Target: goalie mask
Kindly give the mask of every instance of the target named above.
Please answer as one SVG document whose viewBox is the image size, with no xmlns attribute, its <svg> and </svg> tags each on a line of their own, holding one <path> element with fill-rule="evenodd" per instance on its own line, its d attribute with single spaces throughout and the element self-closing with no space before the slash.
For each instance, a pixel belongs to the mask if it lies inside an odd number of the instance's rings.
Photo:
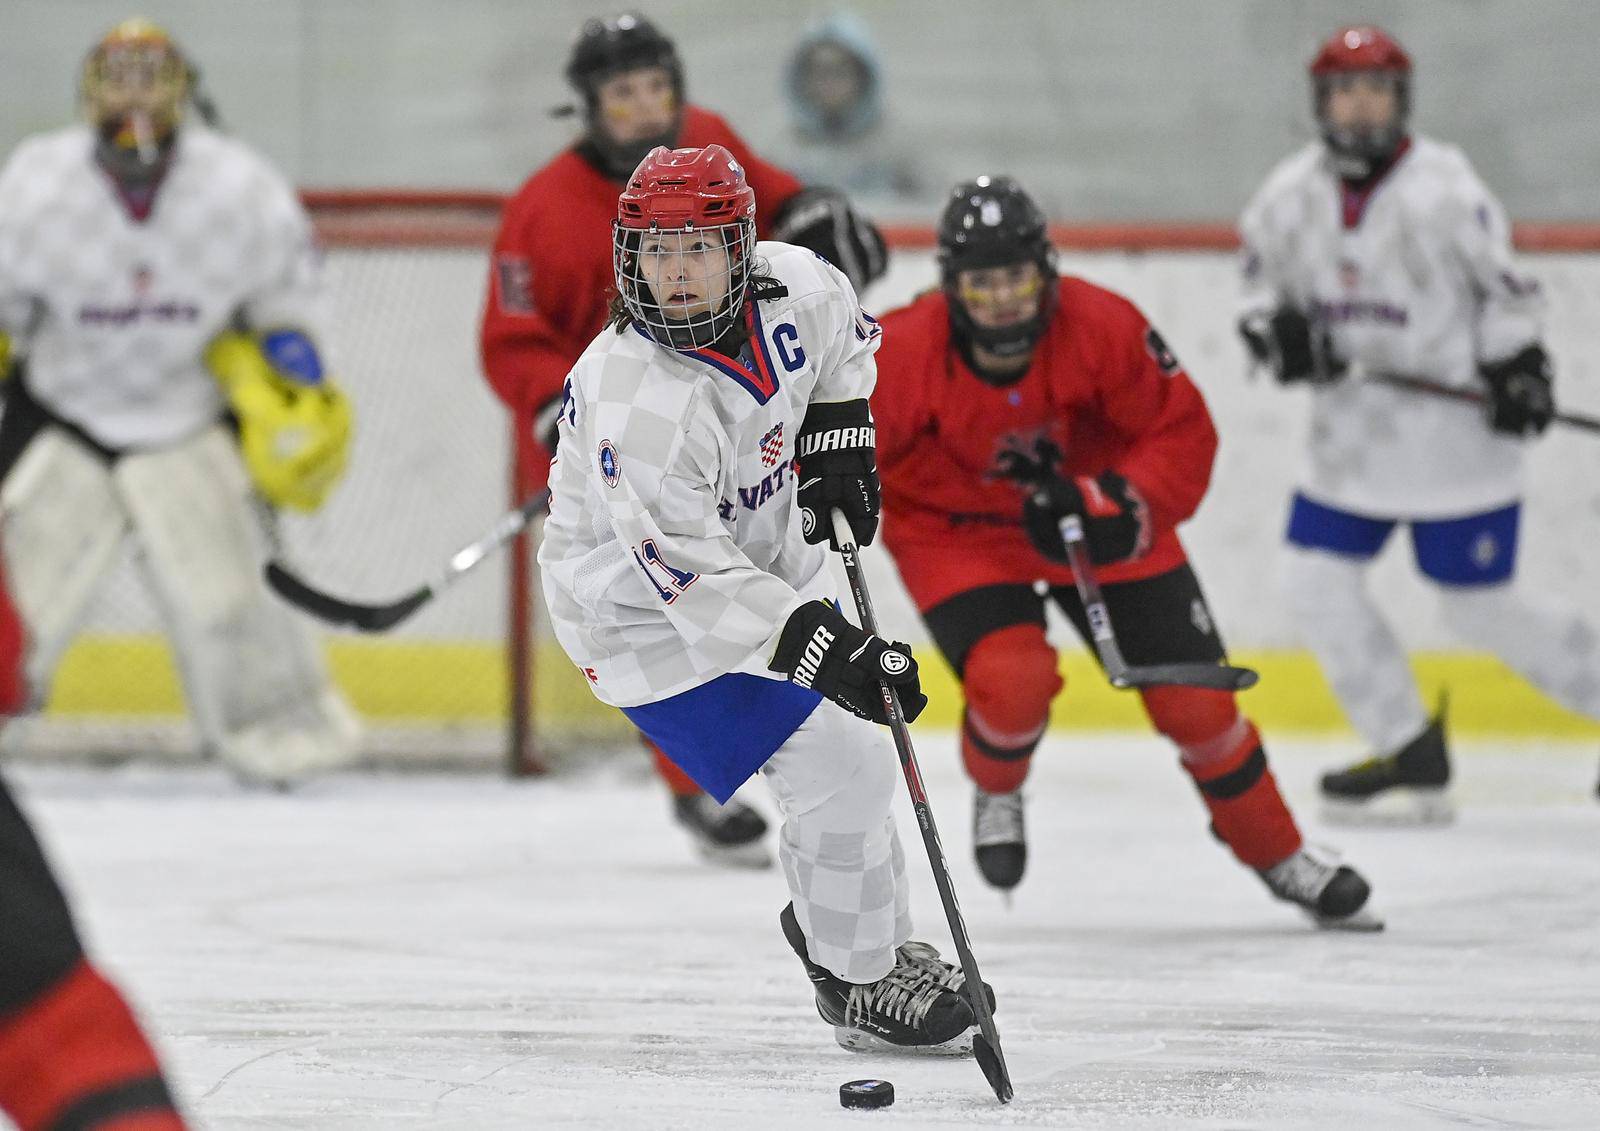
<svg viewBox="0 0 1600 1131">
<path fill-rule="evenodd" d="M 190 67 L 165 30 L 143 19 L 131 19 L 117 25 L 92 49 L 84 63 L 80 79 L 80 103 L 97 136 L 96 154 L 101 164 L 119 180 L 137 184 L 159 177 L 174 143 L 190 88 Z"/>
<path fill-rule="evenodd" d="M 1410 101 L 1411 60 L 1399 43 L 1373 25 L 1341 28 L 1323 45 L 1309 67 L 1313 88 L 1313 107 L 1319 129 L 1341 177 L 1350 180 L 1363 180 L 1381 169 L 1395 153 L 1405 135 Z M 1386 121 L 1335 122 L 1328 109 L 1333 91 L 1372 81 L 1382 82 L 1392 91 L 1393 109 Z"/>
<path fill-rule="evenodd" d="M 1054 251 L 1048 240 L 1046 218 L 1031 197 L 1009 176 L 983 176 L 955 187 L 938 224 L 938 257 L 942 286 L 948 298 L 951 326 L 958 343 L 977 346 L 1001 358 L 1015 358 L 1029 353 L 1044 333 L 1054 309 L 1056 286 Z M 1000 323 L 975 319 L 962 289 L 962 272 L 1025 267 L 1032 265 L 1037 270 L 1022 272 L 1013 289 L 1032 287 L 1030 310 Z"/>
<path fill-rule="evenodd" d="M 651 21 L 634 12 L 587 20 L 579 31 L 564 73 L 569 83 L 583 98 L 587 137 L 614 179 L 623 180 L 654 148 L 674 146 L 681 126 L 684 86 L 682 67 L 674 45 Z M 601 88 L 612 80 L 635 72 L 642 89 L 630 91 L 627 98 L 608 108 L 602 106 Z M 661 118 L 665 124 L 640 136 L 629 114 Z M 649 89 L 649 70 L 662 69 L 669 89 L 660 91 Z M 666 107 L 654 105 L 662 98 L 671 99 Z"/>
<path fill-rule="evenodd" d="M 655 342 L 682 351 L 711 347 L 736 326 L 746 300 L 755 249 L 755 196 L 738 161 L 721 145 L 700 148 L 656 149 L 639 164 L 619 199 L 618 218 L 613 222 L 615 286 L 629 315 Z"/>
</svg>

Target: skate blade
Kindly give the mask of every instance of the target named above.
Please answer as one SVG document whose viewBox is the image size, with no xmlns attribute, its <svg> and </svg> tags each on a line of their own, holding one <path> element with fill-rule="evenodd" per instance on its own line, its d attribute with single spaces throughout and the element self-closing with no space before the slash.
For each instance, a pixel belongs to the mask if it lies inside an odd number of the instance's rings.
<svg viewBox="0 0 1600 1131">
<path fill-rule="evenodd" d="M 701 857 L 708 863 L 724 868 L 758 870 L 772 868 L 773 860 L 765 845 L 759 840 L 740 845 L 719 845 L 698 840 L 695 843 Z"/>
<path fill-rule="evenodd" d="M 1441 825 L 1452 823 L 1456 814 L 1445 788 L 1399 787 L 1363 800 L 1349 800 L 1324 796 L 1322 800 L 1322 817 L 1325 823 L 1332 825 L 1410 827 Z"/>
<path fill-rule="evenodd" d="M 852 1052 L 869 1053 L 884 1053 L 898 1055 L 944 1057 L 965 1057 L 973 1054 L 973 1035 L 976 1030 L 971 1028 L 943 1043 L 930 1045 L 903 1045 L 891 1043 L 876 1035 L 859 1029 L 834 1025 L 835 1038 L 840 1047 Z"/>
<path fill-rule="evenodd" d="M 1307 912 L 1319 929 L 1357 933 L 1377 933 L 1385 930 L 1384 920 L 1364 907 L 1350 915 L 1339 918 L 1329 917 Z"/>
</svg>

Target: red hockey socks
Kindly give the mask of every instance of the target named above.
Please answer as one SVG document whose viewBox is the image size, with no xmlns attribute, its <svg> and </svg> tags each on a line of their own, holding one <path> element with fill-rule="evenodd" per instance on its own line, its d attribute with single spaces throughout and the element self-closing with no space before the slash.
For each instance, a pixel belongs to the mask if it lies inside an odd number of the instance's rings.
<svg viewBox="0 0 1600 1131">
<path fill-rule="evenodd" d="M 693 779 L 674 763 L 650 740 L 641 734 L 640 741 L 651 754 L 657 774 L 666 784 L 674 797 L 690 796 L 703 792 L 701 788 Z"/>
<path fill-rule="evenodd" d="M 1057 670 L 1057 657 L 1039 625 L 1021 624 L 1000 629 L 981 638 L 968 653 L 961 673 L 966 702 L 961 731 L 961 747 L 964 764 L 974 783 L 987 793 L 1010 793 L 1020 788 L 1030 769 L 1031 757 L 1047 726 L 1050 703 L 1064 684 Z"/>
<path fill-rule="evenodd" d="M 119 992 L 85 961 L 80 961 L 67 975 L 24 1007 L 0 1018 L 0 1106 L 23 1131 L 182 1131 L 186 1126 L 176 1110 L 155 1055 Z"/>
<path fill-rule="evenodd" d="M 1259 870 L 1273 866 L 1301 848 L 1302 838 L 1272 775 L 1256 727 L 1239 714 L 1231 693 L 1178 687 L 1149 688 L 1143 692 L 1146 709 L 1158 729 L 1178 744 L 1183 766 L 1194 781 L 1210 813 L 1213 833 L 1247 866 Z"/>
</svg>

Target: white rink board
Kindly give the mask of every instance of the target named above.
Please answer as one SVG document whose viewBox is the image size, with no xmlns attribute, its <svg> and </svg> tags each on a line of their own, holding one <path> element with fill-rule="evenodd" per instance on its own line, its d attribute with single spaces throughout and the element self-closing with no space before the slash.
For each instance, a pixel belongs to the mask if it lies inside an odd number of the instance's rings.
<svg viewBox="0 0 1600 1131">
<path fill-rule="evenodd" d="M 284 516 L 282 526 L 292 557 L 310 577 L 336 592 L 384 596 L 405 591 L 489 525 L 506 505 L 507 420 L 478 372 L 476 340 L 487 260 L 479 252 L 448 249 L 360 250 L 333 248 L 328 256 L 334 370 L 355 397 L 357 430 L 349 475 L 323 511 L 312 517 Z M 1236 289 L 1234 257 L 1219 253 L 1125 253 L 1063 254 L 1061 267 L 1128 295 L 1151 317 L 1203 391 L 1220 428 L 1222 447 L 1209 496 L 1184 534 L 1231 647 L 1243 650 L 1299 646 L 1275 582 L 1280 542 L 1305 414 L 1304 392 L 1280 390 L 1264 376 L 1249 382 L 1243 352 L 1232 327 Z M 1535 446 L 1523 543 L 1525 580 L 1538 589 L 1564 594 L 1600 618 L 1600 563 L 1591 548 L 1600 541 L 1600 437 L 1554 429 Z M 1550 341 L 1556 364 L 1558 397 L 1572 409 L 1600 413 L 1600 256 L 1544 255 L 1526 258 L 1553 296 Z M 390 638 L 495 640 L 503 636 L 506 576 L 498 558 L 394 632 Z M 1434 624 L 1432 600 L 1412 573 L 1407 539 L 1395 538 L 1375 581 L 1408 646 L 1436 650 L 1454 645 Z M 131 567 L 97 601 L 86 628 L 125 632 L 154 630 L 158 623 Z M 891 270 L 866 296 L 867 307 L 881 313 L 936 281 L 931 252 L 896 254 Z M 880 552 L 865 555 L 885 626 L 898 637 L 921 643 L 927 636 Z"/>
<path fill-rule="evenodd" d="M 526 785 L 458 777 L 343 777 L 286 796 L 242 793 L 218 774 L 127 769 L 104 773 L 19 766 L 12 778 L 67 880 L 92 947 L 141 1007 L 198 1125 L 230 1131 L 567 1128 L 644 1129 L 1021 1126 L 1063 1128 L 1584 1128 L 1600 1108 L 1600 848 L 1593 747 L 1466 748 L 1460 760 L 1461 821 L 1446 830 L 1312 832 L 1370 874 L 1390 929 L 1380 936 L 1317 934 L 1207 837 L 1203 812 L 1163 742 L 1127 739 L 1046 743 L 1030 783 L 1031 871 L 1010 911 L 980 886 L 969 858 L 967 797 L 948 735 L 922 734 L 922 760 L 984 972 L 999 994 L 998 1020 L 1016 1083 L 1016 1103 L 998 1109 L 973 1063 L 853 1055 L 837 1049 L 775 924 L 786 893 L 778 873 L 718 873 L 692 861 L 655 783 L 606 774 Z M 950 953 L 926 864 L 900 791 L 919 933 Z M 1290 802 L 1303 801 L 1334 747 L 1276 743 L 1273 756 Z M 839 1110 L 838 1085 L 874 1075 L 896 1083 L 896 1107 L 869 1116 Z"/>
</svg>

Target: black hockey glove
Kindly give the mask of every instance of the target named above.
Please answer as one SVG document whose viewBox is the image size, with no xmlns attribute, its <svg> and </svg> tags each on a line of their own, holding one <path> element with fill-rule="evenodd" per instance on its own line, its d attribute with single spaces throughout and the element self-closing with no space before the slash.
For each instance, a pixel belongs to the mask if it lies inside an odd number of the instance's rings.
<svg viewBox="0 0 1600 1131">
<path fill-rule="evenodd" d="M 1489 422 L 1493 430 L 1514 435 L 1541 434 L 1548 426 L 1554 413 L 1551 370 L 1547 356 L 1541 345 L 1531 344 L 1510 358 L 1497 363 L 1480 365 L 1480 372 L 1490 387 Z"/>
<path fill-rule="evenodd" d="M 834 550 L 839 550 L 832 533 L 832 509 L 843 510 L 859 546 L 872 543 L 878 524 L 880 508 L 880 484 L 875 463 L 875 432 L 867 399 L 842 402 L 813 403 L 809 406 L 795 445 L 799 488 L 796 496 L 801 507 L 803 538 L 811 544 L 827 541 Z"/>
<path fill-rule="evenodd" d="M 906 643 L 886 641 L 851 624 L 832 604 L 815 600 L 796 609 L 785 624 L 769 669 L 786 674 L 791 682 L 814 690 L 862 718 L 882 725 L 888 722 L 879 683 L 884 681 L 897 689 L 905 721 L 914 721 L 928 703 L 921 690 L 917 666 Z"/>
<path fill-rule="evenodd" d="M 887 264 L 886 242 L 874 224 L 852 208 L 842 193 L 828 188 L 806 188 L 790 197 L 777 212 L 772 225 L 772 239 L 812 250 L 845 274 L 857 292 L 884 274 Z"/>
<path fill-rule="evenodd" d="M 559 424 L 565 401 L 564 395 L 558 394 L 545 402 L 538 410 L 533 419 L 532 436 L 553 455 L 556 450 L 559 434 Z"/>
<path fill-rule="evenodd" d="M 1240 322 L 1239 329 L 1253 357 L 1270 368 L 1279 382 L 1285 384 L 1304 382 L 1327 384 L 1335 382 L 1345 374 L 1347 366 L 1333 351 L 1330 336 L 1326 330 L 1314 337 L 1310 320 L 1296 308 L 1284 306 L 1271 315 L 1248 318 Z"/>
<path fill-rule="evenodd" d="M 1081 518 L 1090 559 L 1099 566 L 1138 557 L 1149 549 L 1151 538 L 1147 506 L 1127 479 L 1110 470 L 1095 477 L 1082 476 L 1069 480 L 1054 476 L 1035 487 L 1023 505 L 1023 524 L 1032 544 L 1047 559 L 1064 563 L 1068 557 L 1059 526 L 1062 519 L 1073 514 Z"/>
</svg>

